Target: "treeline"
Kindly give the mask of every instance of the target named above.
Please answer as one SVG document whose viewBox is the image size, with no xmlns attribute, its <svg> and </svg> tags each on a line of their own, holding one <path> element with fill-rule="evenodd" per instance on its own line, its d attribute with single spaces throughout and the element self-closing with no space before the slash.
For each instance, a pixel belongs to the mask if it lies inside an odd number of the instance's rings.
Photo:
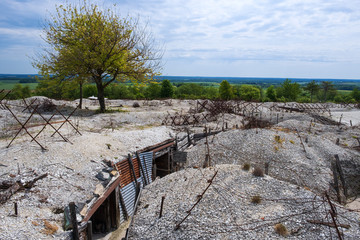
<svg viewBox="0 0 360 240">
<path fill-rule="evenodd" d="M 194 83 L 179 83 L 173 84 L 168 80 L 164 80 L 160 83 L 152 83 L 146 86 L 121 83 L 113 83 L 107 86 L 104 93 L 105 97 L 111 99 L 162 99 L 166 98 L 187 99 L 217 99 L 230 100 L 235 99 L 249 101 L 262 101 L 287 102 L 291 101 L 302 102 L 325 102 L 330 101 L 338 103 L 353 103 L 360 102 L 360 92 L 357 88 L 353 88 L 352 91 L 340 91 L 335 88 L 333 83 L 329 81 L 323 81 L 319 83 L 312 81 L 302 86 L 296 82 L 287 79 L 277 87 L 272 85 L 267 88 L 263 88 L 255 85 L 232 85 L 225 80 L 221 82 L 219 86 Z M 97 87 L 93 84 L 85 84 L 81 85 L 72 83 L 65 81 L 55 84 L 45 81 L 40 81 L 37 87 L 34 91 L 30 91 L 28 86 L 23 87 L 21 84 L 16 84 L 8 98 L 15 99 L 29 97 L 32 95 L 40 95 L 55 99 L 66 99 L 71 100 L 80 98 L 80 91 L 82 91 L 82 96 L 85 98 L 92 96 L 97 96 Z"/>
</svg>

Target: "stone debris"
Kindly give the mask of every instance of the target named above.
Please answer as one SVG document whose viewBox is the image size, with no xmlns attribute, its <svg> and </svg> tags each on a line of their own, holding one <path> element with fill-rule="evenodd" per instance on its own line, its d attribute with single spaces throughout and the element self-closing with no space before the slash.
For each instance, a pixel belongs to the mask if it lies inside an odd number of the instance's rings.
<svg viewBox="0 0 360 240">
<path fill-rule="evenodd" d="M 277 113 L 269 111 L 270 103 L 264 103 L 261 109 L 260 117 L 276 125 L 268 129 L 256 129 L 228 131 L 209 137 L 211 164 L 215 168 L 199 169 L 189 168 L 156 181 L 144 189 L 139 209 L 131 234 L 131 239 L 262 239 L 274 239 L 279 238 L 273 227 L 280 222 L 286 227 L 289 238 L 304 239 L 328 239 L 336 234 L 327 215 L 322 193 L 330 188 L 333 180 L 331 164 L 334 153 L 339 155 L 343 172 L 349 176 L 345 181 L 354 183 L 347 191 L 354 196 L 360 189 L 356 189 L 360 180 L 356 172 L 359 166 L 359 154 L 354 149 L 358 148 L 360 134 L 357 127 L 323 125 L 313 121 L 313 117 L 303 113 Z M 48 150 L 43 151 L 22 131 L 10 147 L 6 148 L 20 126 L 7 110 L 0 109 L 0 183 L 18 181 L 23 184 L 47 173 L 47 177 L 38 181 L 30 188 L 19 190 L 2 204 L 0 210 L 0 239 L 70 239 L 71 232 L 64 230 L 64 211 L 70 202 L 76 202 L 78 210 L 77 219 L 81 220 L 117 175 L 111 164 L 127 158 L 127 154 L 174 137 L 174 130 L 160 124 L 167 114 L 186 113 L 197 105 L 195 100 L 149 101 L 138 101 L 139 107 L 133 108 L 133 100 L 107 100 L 107 108 L 115 111 L 107 114 L 93 114 L 98 107 L 97 103 L 88 99 L 83 99 L 85 109 L 76 111 L 70 121 L 81 130 L 81 136 L 65 124 L 60 131 L 71 143 L 65 142 L 58 136 L 50 137 L 54 130 L 47 127 L 37 138 Z M 205 140 L 192 144 L 178 159 L 189 167 L 202 167 L 205 159 Z M 358 217 L 338 206 L 338 222 L 351 228 L 341 228 L 345 239 L 358 239 Z M 246 122 L 242 116 L 225 114 L 216 122 L 206 123 L 213 131 L 242 127 Z M 56 105 L 65 115 L 73 111 L 79 101 L 49 101 L 44 97 L 37 97 L 44 103 L 43 116 L 49 119 L 51 115 L 48 111 Z M 252 169 L 257 166 L 263 168 L 268 163 L 268 175 L 259 179 L 241 170 L 241 164 L 251 162 Z M 20 121 L 25 122 L 30 113 L 21 108 L 22 101 L 8 101 Z M 38 115 L 34 115 L 29 122 L 29 132 L 35 135 L 43 126 L 35 126 L 43 121 Z M 198 204 L 177 231 L 173 231 L 177 224 L 198 199 Z M 206 193 L 200 196 L 216 168 L 220 171 Z M 161 196 L 166 196 L 162 218 L 158 219 Z M 187 141 L 187 129 L 181 126 L 175 130 L 186 132 L 178 135 Z M 197 133 L 203 133 L 203 128 L 196 127 L 189 131 L 191 136 Z M 251 198 L 258 195 L 262 198 L 259 204 L 251 203 Z M 51 121 L 59 122 L 65 119 L 56 114 Z M 18 207 L 18 215 L 14 217 L 14 202 Z M 26 100 L 31 102 L 34 97 Z M 349 163 L 347 168 L 343 163 Z M 225 163 L 232 165 L 217 165 Z"/>
<path fill-rule="evenodd" d="M 347 169 L 351 166 L 347 162 L 351 161 L 352 165 L 360 168 L 360 156 L 359 152 L 343 145 L 336 145 L 336 138 L 341 137 L 343 142 L 346 142 L 348 146 L 356 144 L 356 140 L 352 136 L 359 134 L 359 130 L 352 129 L 338 133 L 338 126 L 325 126 L 319 123 L 313 124 L 311 131 L 307 130 L 312 123 L 292 119 L 280 123 L 268 129 L 258 129 L 236 130 L 220 133 L 213 137 L 209 137 L 209 142 L 211 165 L 226 164 L 242 165 L 248 163 L 252 166 L 257 166 L 261 168 L 265 171 L 265 166 L 267 165 L 269 175 L 277 179 L 283 180 L 303 187 L 307 187 L 318 193 L 334 189 L 331 185 L 333 181 L 333 172 L 331 168 L 331 162 L 334 161 L 334 155 L 337 154 L 341 160 L 343 168 Z M 205 160 L 206 149 L 204 139 L 195 144 L 197 145 L 187 151 L 187 167 L 202 167 Z M 355 180 L 360 182 L 360 176 L 353 172 L 347 176 L 354 175 L 346 180 L 350 184 Z M 354 186 L 353 192 L 349 191 L 349 196 L 354 197 L 360 194 L 360 187 Z"/>
<path fill-rule="evenodd" d="M 8 240 L 19 239 L 65 239 L 69 236 L 69 232 L 64 232 L 64 209 L 71 202 L 76 202 L 79 211 L 78 216 L 79 222 L 101 194 L 101 190 L 95 188 L 100 185 L 105 187 L 118 175 L 110 165 L 127 157 L 127 154 L 173 137 L 173 131 L 167 127 L 153 124 L 158 121 L 158 114 L 152 112 L 147 115 L 140 108 L 136 108 L 136 113 L 126 112 L 119 112 L 108 114 L 91 115 L 84 110 L 77 112 L 71 119 L 74 124 L 78 123 L 82 136 L 74 132 L 72 128 L 64 125 L 60 132 L 73 143 L 64 142 L 59 136 L 49 137 L 55 131 L 47 127 L 37 139 L 46 146 L 47 151 L 42 151 L 36 143 L 30 141 L 29 136 L 22 132 L 9 148 L 6 148 L 18 126 L 7 110 L 0 109 L 1 122 L 0 127 L 0 182 L 21 180 L 23 184 L 46 173 L 47 177 L 38 181 L 29 189 L 22 189 L 11 196 L 0 208 L 0 239 Z M 22 122 L 29 116 L 29 112 L 22 112 L 23 108 L 14 106 L 22 101 L 9 101 L 14 111 Z M 76 102 L 59 101 L 51 101 L 58 106 L 65 105 L 64 112 L 68 106 L 70 112 L 76 105 Z M 43 127 L 28 128 L 30 132 L 34 135 Z M 18 217 L 14 216 L 14 202 L 18 203 Z M 36 123 L 42 119 L 33 117 L 30 124 Z M 125 106 L 131 106 L 129 102 L 123 101 L 117 101 Z M 55 116 L 52 120 L 56 121 L 63 120 L 61 116 Z M 116 122 L 113 130 L 110 126 L 112 121 Z M 44 111 L 43 115 L 47 118 L 51 117 Z M 136 120 L 132 123 L 135 117 L 144 115 Z M 108 149 L 107 144 L 111 144 L 111 149 Z M 102 180 L 96 178 L 97 174 Z M 9 132 L 9 128 L 15 128 Z M 50 227 L 55 225 L 59 228 Z"/>
<path fill-rule="evenodd" d="M 317 195 L 301 187 L 282 181 L 277 180 L 269 176 L 261 177 L 255 177 L 249 172 L 244 171 L 241 166 L 231 165 L 217 165 L 217 166 L 204 169 L 196 169 L 190 168 L 174 173 L 154 182 L 143 189 L 135 219 L 129 233 L 129 239 L 279 239 L 283 237 L 274 229 L 277 224 L 281 224 L 285 227 L 288 239 L 327 239 L 336 238 L 337 234 L 332 222 L 329 212 L 330 206 L 322 195 Z M 334 203 L 337 213 L 336 220 L 344 239 L 356 239 L 360 236 L 359 217 L 357 213 L 351 212 Z M 218 172 L 211 185 L 202 197 L 201 195 L 216 171 Z M 176 227 L 184 218 L 199 199 L 201 196 L 199 203 L 192 209 L 188 218 L 182 223 L 178 229 Z M 162 217 L 158 218 L 162 196 L 165 196 Z M 258 195 L 261 199 L 260 203 L 252 203 L 252 198 Z"/>
</svg>

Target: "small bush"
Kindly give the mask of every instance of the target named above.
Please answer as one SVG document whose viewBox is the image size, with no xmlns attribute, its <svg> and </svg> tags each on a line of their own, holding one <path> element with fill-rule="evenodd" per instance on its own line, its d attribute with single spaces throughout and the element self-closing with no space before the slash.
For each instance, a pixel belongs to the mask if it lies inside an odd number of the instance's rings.
<svg viewBox="0 0 360 240">
<path fill-rule="evenodd" d="M 275 228 L 276 233 L 277 233 L 282 236 L 287 236 L 288 234 L 287 228 L 283 225 L 283 224 L 280 223 L 276 224 L 274 228 Z"/>
<path fill-rule="evenodd" d="M 133 105 L 134 108 L 136 108 L 140 107 L 140 104 L 138 102 L 134 102 Z"/>
<path fill-rule="evenodd" d="M 253 196 L 251 199 L 251 203 L 257 204 L 261 203 L 261 199 L 262 200 L 260 196 L 256 195 L 257 196 Z"/>
<path fill-rule="evenodd" d="M 274 135 L 276 136 L 274 138 L 277 143 L 282 144 L 284 141 L 284 139 L 280 139 L 282 138 L 278 135 Z"/>
<path fill-rule="evenodd" d="M 264 174 L 263 170 L 259 167 L 255 167 L 252 173 L 254 176 L 259 177 L 264 177 Z"/>
<path fill-rule="evenodd" d="M 243 167 L 241 168 L 245 171 L 249 171 L 250 169 L 250 164 L 248 163 L 244 163 Z"/>
</svg>

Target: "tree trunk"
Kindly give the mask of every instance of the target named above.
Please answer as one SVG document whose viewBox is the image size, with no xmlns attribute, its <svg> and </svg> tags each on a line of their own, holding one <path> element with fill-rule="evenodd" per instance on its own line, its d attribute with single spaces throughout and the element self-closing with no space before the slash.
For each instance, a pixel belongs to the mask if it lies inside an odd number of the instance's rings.
<svg viewBox="0 0 360 240">
<path fill-rule="evenodd" d="M 98 99 L 100 106 L 100 112 L 103 113 L 105 112 L 105 105 L 104 92 L 104 88 L 101 82 L 99 85 L 97 82 Z"/>
<path fill-rule="evenodd" d="M 80 91 L 79 96 L 80 94 L 79 108 L 82 109 L 83 95 L 83 84 L 81 81 L 79 84 L 79 89 Z"/>
</svg>

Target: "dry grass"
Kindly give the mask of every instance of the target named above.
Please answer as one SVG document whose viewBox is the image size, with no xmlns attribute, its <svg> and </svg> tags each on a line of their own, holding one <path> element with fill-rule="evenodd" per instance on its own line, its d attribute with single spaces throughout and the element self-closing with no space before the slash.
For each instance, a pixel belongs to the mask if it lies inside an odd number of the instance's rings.
<svg viewBox="0 0 360 240">
<path fill-rule="evenodd" d="M 58 229 L 58 226 L 54 225 L 53 225 L 46 220 L 44 220 L 44 229 L 41 230 L 41 232 L 47 235 L 51 235 L 55 233 Z"/>
<path fill-rule="evenodd" d="M 282 236 L 284 236 L 284 237 L 288 235 L 289 234 L 287 229 L 283 224 L 279 223 L 274 226 L 275 232 Z"/>
<path fill-rule="evenodd" d="M 264 177 L 264 174 L 263 170 L 259 167 L 255 167 L 252 173 L 254 176 L 259 177 Z"/>
<path fill-rule="evenodd" d="M 248 163 L 244 163 L 242 169 L 245 171 L 249 171 L 250 169 L 250 164 Z"/>
<path fill-rule="evenodd" d="M 279 135 L 275 135 L 275 137 L 274 138 L 276 143 L 282 144 L 285 140 L 285 139 L 280 137 Z"/>
<path fill-rule="evenodd" d="M 261 199 L 262 200 L 260 196 L 258 195 L 256 195 L 251 198 L 251 203 L 257 204 L 261 203 Z"/>
</svg>

